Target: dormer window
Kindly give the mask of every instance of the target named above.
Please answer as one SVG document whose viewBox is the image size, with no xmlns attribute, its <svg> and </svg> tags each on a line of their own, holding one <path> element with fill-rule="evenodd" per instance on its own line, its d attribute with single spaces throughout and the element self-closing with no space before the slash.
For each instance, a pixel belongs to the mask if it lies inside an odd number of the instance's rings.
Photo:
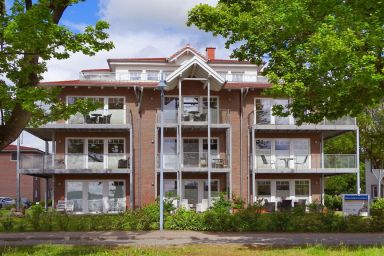
<svg viewBox="0 0 384 256">
<path fill-rule="evenodd" d="M 160 80 L 159 77 L 159 71 L 157 70 L 148 70 L 147 73 L 147 80 L 153 80 L 157 81 Z"/>
<path fill-rule="evenodd" d="M 140 70 L 131 70 L 129 71 L 130 79 L 131 80 L 141 80 L 141 75 L 142 71 Z"/>
<path fill-rule="evenodd" d="M 232 72 L 232 81 L 235 82 L 243 82 L 244 73 L 242 72 Z"/>
</svg>

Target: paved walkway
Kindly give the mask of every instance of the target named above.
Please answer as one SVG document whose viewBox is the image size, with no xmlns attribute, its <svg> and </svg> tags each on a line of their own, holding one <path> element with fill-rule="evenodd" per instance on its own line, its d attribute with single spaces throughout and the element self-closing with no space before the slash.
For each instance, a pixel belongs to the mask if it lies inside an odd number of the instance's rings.
<svg viewBox="0 0 384 256">
<path fill-rule="evenodd" d="M 46 243 L 53 244 L 92 245 L 115 245 L 138 246 L 163 246 L 174 245 L 197 244 L 239 244 L 259 246 L 296 246 L 316 244 L 331 245 L 384 245 L 384 233 L 283 233 L 230 233 L 225 232 L 221 233 L 205 232 L 181 231 L 166 231 L 162 232 L 156 231 L 150 231 L 146 232 L 37 232 L 15 233 L 0 233 L 0 246 L 36 245 Z"/>
</svg>

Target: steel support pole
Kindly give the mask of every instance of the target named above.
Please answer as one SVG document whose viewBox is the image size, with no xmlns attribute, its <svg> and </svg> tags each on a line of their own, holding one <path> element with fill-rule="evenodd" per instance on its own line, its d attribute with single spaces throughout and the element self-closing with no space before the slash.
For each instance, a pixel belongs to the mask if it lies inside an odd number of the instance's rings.
<svg viewBox="0 0 384 256">
<path fill-rule="evenodd" d="M 16 156 L 17 154 L 16 169 L 16 210 L 19 211 L 20 211 L 20 175 L 20 134 L 19 137 L 17 139 L 17 151 Z"/>
<path fill-rule="evenodd" d="M 43 168 L 45 172 L 46 172 L 48 168 L 48 164 L 49 146 L 48 141 L 45 141 L 45 153 L 43 159 Z M 46 178 L 45 181 L 45 199 L 44 197 L 45 205 L 44 203 L 45 210 L 48 210 L 48 195 L 49 191 L 48 189 L 49 187 L 48 182 L 48 178 Z"/>
<path fill-rule="evenodd" d="M 252 187 L 252 198 L 251 202 L 254 203 L 255 203 L 256 190 L 255 185 L 255 137 L 254 130 L 255 129 L 251 128 L 251 140 L 252 150 L 251 155 L 252 159 L 251 163 L 252 163 L 251 173 L 252 171 L 252 183 L 251 181 Z"/>
<path fill-rule="evenodd" d="M 229 199 L 232 200 L 233 189 L 232 186 L 232 173 L 233 175 L 232 168 L 232 130 L 230 127 L 229 130 L 227 129 L 228 134 L 229 132 L 229 136 L 227 136 L 228 141 L 229 139 L 229 143 L 226 144 L 229 145 L 229 194 Z M 240 195 L 239 195 L 242 199 L 242 191 L 240 188 Z M 242 175 L 241 177 L 240 176 L 241 180 L 243 179 Z"/>
<path fill-rule="evenodd" d="M 164 213 L 163 209 L 164 205 L 164 181 L 163 168 L 164 148 L 164 125 L 163 121 L 164 97 L 164 88 L 161 88 L 161 120 L 160 129 L 161 133 L 160 138 L 160 231 L 163 231 L 164 219 Z"/>
<path fill-rule="evenodd" d="M 182 81 L 181 77 L 179 77 L 178 84 L 178 132 L 177 136 L 178 152 L 178 162 L 179 182 L 178 180 L 179 196 L 180 204 L 178 205 L 181 205 L 182 195 L 182 171 L 183 167 L 182 162 L 182 116 L 182 89 Z"/>
<path fill-rule="evenodd" d="M 208 77 L 207 86 L 208 91 L 207 95 L 208 97 L 207 101 L 208 105 L 208 137 L 207 141 L 208 145 L 208 208 L 212 207 L 211 206 L 211 164 L 212 166 L 211 157 L 211 119 L 210 92 L 210 80 Z"/>
<path fill-rule="evenodd" d="M 359 148 L 360 150 L 359 137 L 359 129 L 357 126 L 356 135 L 356 158 L 357 176 L 357 194 L 360 194 L 361 190 L 360 185 L 360 155 Z"/>
<path fill-rule="evenodd" d="M 129 158 L 129 172 L 130 170 L 129 177 L 129 183 L 130 189 L 129 187 L 130 195 L 130 209 L 133 209 L 134 207 L 134 192 L 133 181 L 134 177 L 133 158 L 133 130 L 132 126 L 129 130 L 130 134 L 129 133 L 130 139 L 130 146 L 129 153 L 130 151 Z"/>
</svg>

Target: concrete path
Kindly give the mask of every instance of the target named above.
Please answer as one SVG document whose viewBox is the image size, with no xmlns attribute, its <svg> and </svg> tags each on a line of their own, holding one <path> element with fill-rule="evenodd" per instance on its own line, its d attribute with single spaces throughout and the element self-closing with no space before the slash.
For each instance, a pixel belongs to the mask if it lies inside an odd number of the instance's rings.
<svg viewBox="0 0 384 256">
<path fill-rule="evenodd" d="M 283 233 L 232 233 L 226 232 L 220 233 L 204 232 L 182 231 L 166 231 L 162 232 L 156 231 L 149 231 L 147 232 L 37 232 L 15 233 L 0 233 L 0 246 L 14 246 L 25 245 L 50 244 L 92 245 L 115 245 L 138 246 L 163 246 L 193 244 L 239 244 L 259 246 L 297 246 L 317 244 L 330 245 L 384 245 L 384 233 Z"/>
</svg>

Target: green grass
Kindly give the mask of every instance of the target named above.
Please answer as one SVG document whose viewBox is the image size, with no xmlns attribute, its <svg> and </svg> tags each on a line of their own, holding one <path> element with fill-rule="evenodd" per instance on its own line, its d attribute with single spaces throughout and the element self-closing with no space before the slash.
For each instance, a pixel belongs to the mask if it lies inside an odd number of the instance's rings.
<svg viewBox="0 0 384 256">
<path fill-rule="evenodd" d="M 256 247 L 252 245 L 193 245 L 183 246 L 161 247 L 112 247 L 78 246 L 48 245 L 40 245 L 31 247 L 10 247 L 0 248 L 0 254 L 4 256 L 29 255 L 36 256 L 55 256 L 98 255 L 108 256 L 109 255 L 117 256 L 122 255 L 145 255 L 149 256 L 154 255 L 164 256 L 197 255 L 244 256 L 250 255 L 267 256 L 275 255 L 294 256 L 303 256 L 308 255 L 321 256 L 325 255 L 336 256 L 360 256 L 364 255 L 375 256 L 384 255 L 384 247 L 333 247 L 313 246 L 290 248 L 283 248 L 277 249 L 261 247 Z"/>
</svg>

